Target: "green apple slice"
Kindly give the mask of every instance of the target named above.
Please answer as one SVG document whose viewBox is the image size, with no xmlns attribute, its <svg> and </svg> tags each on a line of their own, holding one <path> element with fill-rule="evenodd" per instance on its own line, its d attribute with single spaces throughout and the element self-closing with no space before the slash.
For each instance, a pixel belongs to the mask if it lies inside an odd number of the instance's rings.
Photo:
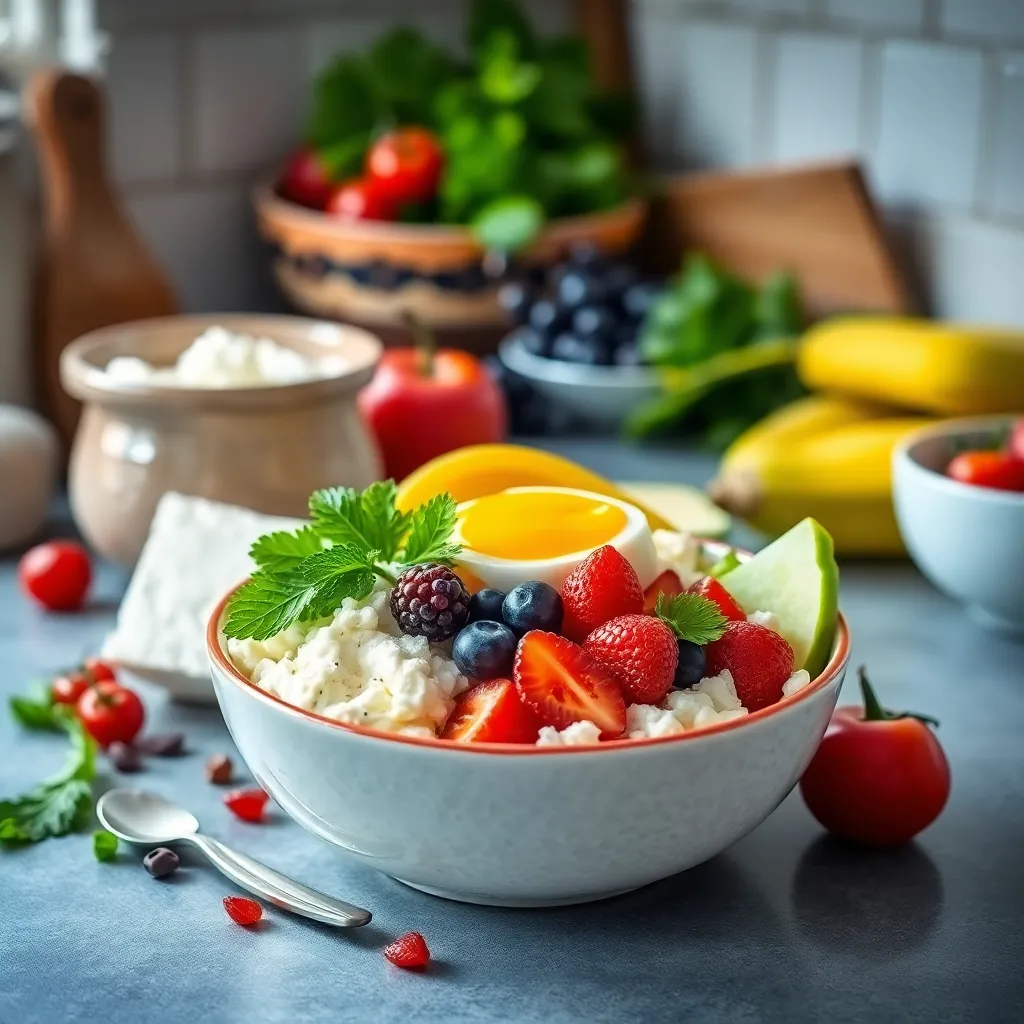
<svg viewBox="0 0 1024 1024">
<path fill-rule="evenodd" d="M 805 668 L 814 679 L 823 669 L 831 656 L 837 621 L 839 573 L 834 556 L 832 537 L 815 519 L 806 518 L 743 564 L 735 568 L 722 578 L 722 583 L 748 614 L 756 610 L 770 611 L 780 619 L 779 631 L 794 648 L 795 668 Z"/>
<path fill-rule="evenodd" d="M 700 489 L 684 484 L 674 483 L 620 482 L 618 486 L 627 497 L 632 497 L 670 522 L 677 530 L 701 537 L 715 538 L 724 536 L 731 528 L 731 518 L 728 513 L 717 506 Z"/>
</svg>

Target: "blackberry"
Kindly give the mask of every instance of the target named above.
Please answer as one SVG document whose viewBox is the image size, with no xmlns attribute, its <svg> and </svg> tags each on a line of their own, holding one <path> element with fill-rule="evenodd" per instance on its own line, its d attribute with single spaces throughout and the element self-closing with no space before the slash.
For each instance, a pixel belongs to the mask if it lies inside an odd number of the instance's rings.
<svg viewBox="0 0 1024 1024">
<path fill-rule="evenodd" d="M 426 563 L 410 567 L 399 576 L 390 596 L 390 610 L 403 633 L 424 636 L 431 642 L 440 642 L 453 636 L 468 622 L 470 596 L 461 580 L 450 568 L 436 563 Z"/>
</svg>

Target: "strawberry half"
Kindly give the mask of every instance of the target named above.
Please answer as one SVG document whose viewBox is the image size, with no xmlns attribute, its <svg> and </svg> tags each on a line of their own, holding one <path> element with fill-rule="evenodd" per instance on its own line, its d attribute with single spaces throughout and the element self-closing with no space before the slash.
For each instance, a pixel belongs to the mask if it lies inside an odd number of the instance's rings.
<svg viewBox="0 0 1024 1024">
<path fill-rule="evenodd" d="M 621 553 L 608 544 L 593 552 L 571 572 L 562 585 L 561 594 L 564 612 L 562 627 L 563 636 L 581 644 L 594 629 L 617 616 L 642 612 L 644 605 L 644 592 L 634 569 Z"/>
<path fill-rule="evenodd" d="M 686 592 L 700 595 L 707 598 L 716 604 L 724 617 L 729 621 L 746 622 L 746 615 L 719 580 L 711 576 L 704 576 L 691 585 Z"/>
<path fill-rule="evenodd" d="M 417 970 L 425 968 L 430 959 L 430 953 L 424 938 L 420 933 L 410 932 L 396 940 L 384 948 L 383 952 L 385 957 L 393 964 L 401 968 Z"/>
<path fill-rule="evenodd" d="M 731 673 L 739 699 L 748 710 L 753 712 L 777 703 L 782 697 L 782 688 L 791 676 L 794 666 L 794 653 L 788 642 L 777 633 L 760 625 L 744 621 L 728 623 L 724 635 L 706 646 L 707 675 L 716 675 L 726 669 Z"/>
<path fill-rule="evenodd" d="M 563 729 L 574 722 L 588 720 L 600 727 L 602 739 L 616 738 L 624 732 L 626 724 L 626 706 L 619 684 L 612 674 L 596 662 L 579 646 L 552 633 L 535 630 L 527 633 L 519 642 L 513 672 L 517 689 L 524 702 L 534 709 L 544 724 Z"/>
<path fill-rule="evenodd" d="M 659 595 L 670 598 L 678 595 L 684 591 L 680 578 L 673 570 L 664 570 L 644 592 L 644 599 L 643 614 L 654 615 Z"/>
<path fill-rule="evenodd" d="M 459 698 L 439 738 L 459 743 L 480 743 L 484 742 L 532 744 L 536 742 L 542 723 L 530 707 L 522 701 L 515 686 L 510 680 L 498 678 L 481 683 L 464 692 Z"/>
<path fill-rule="evenodd" d="M 616 677 L 629 701 L 640 704 L 658 704 L 672 688 L 679 655 L 678 643 L 674 631 L 662 620 L 650 615 L 639 614 L 622 616 L 611 620 L 593 631 L 584 643 L 584 651 Z"/>
</svg>

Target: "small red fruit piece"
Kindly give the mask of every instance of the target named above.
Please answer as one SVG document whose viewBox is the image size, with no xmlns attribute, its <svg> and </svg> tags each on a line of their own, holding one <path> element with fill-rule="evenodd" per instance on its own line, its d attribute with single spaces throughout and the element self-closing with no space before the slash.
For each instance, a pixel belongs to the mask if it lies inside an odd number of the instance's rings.
<svg viewBox="0 0 1024 1024">
<path fill-rule="evenodd" d="M 251 927 L 257 925 L 262 918 L 263 914 L 262 906 L 256 901 L 247 897 L 230 896 L 223 899 L 223 905 L 229 917 L 236 923 L 245 927 Z"/>
<path fill-rule="evenodd" d="M 343 182 L 332 192 L 325 205 L 324 209 L 327 214 L 343 220 L 374 220 L 391 221 L 397 218 L 396 204 L 371 180 L 364 177 Z"/>
<path fill-rule="evenodd" d="M 478 743 L 487 742 L 532 744 L 536 742 L 542 724 L 533 710 L 523 702 L 513 682 L 499 678 L 478 684 L 460 695 L 439 738 L 460 743 Z"/>
<path fill-rule="evenodd" d="M 267 793 L 257 787 L 255 788 L 233 790 L 225 795 L 223 802 L 237 817 L 244 821 L 255 823 L 263 822 L 265 807 L 269 798 Z"/>
<path fill-rule="evenodd" d="M 728 622 L 724 635 L 706 646 L 707 676 L 714 676 L 726 669 L 731 673 L 739 699 L 749 712 L 753 712 L 777 703 L 782 697 L 782 688 L 792 674 L 794 665 L 794 653 L 788 642 L 777 633 L 759 624 L 744 622 Z"/>
<path fill-rule="evenodd" d="M 405 126 L 386 133 L 376 140 L 367 153 L 365 168 L 368 176 L 379 188 L 396 203 L 424 202 L 435 196 L 444 163 L 444 152 L 437 136 L 425 128 L 417 126 Z"/>
<path fill-rule="evenodd" d="M 673 570 L 664 570 L 644 592 L 644 599 L 643 614 L 653 615 L 656 608 L 658 597 L 663 595 L 667 600 L 684 592 L 684 588 L 678 575 Z"/>
<path fill-rule="evenodd" d="M 102 748 L 106 748 L 116 741 L 130 745 L 141 729 L 145 718 L 144 706 L 136 693 L 112 680 L 104 679 L 86 688 L 77 702 L 77 714 L 86 730 Z"/>
<path fill-rule="evenodd" d="M 544 724 L 563 729 L 574 722 L 588 720 L 600 727 L 602 739 L 615 738 L 624 733 L 626 722 L 626 708 L 622 692 L 616 679 L 579 646 L 552 633 L 535 630 L 527 633 L 518 644 L 513 673 L 517 689 L 523 701 L 535 711 Z"/>
<path fill-rule="evenodd" d="M 86 658 L 82 669 L 56 678 L 51 685 L 51 696 L 56 703 L 75 705 L 88 687 L 99 681 L 115 680 L 115 673 L 109 665 L 96 658 Z"/>
<path fill-rule="evenodd" d="M 964 452 L 956 456 L 947 466 L 947 475 L 951 478 L 965 484 L 981 487 L 1010 491 L 1024 491 L 1024 461 L 1011 454 L 1001 451 L 982 450 Z"/>
<path fill-rule="evenodd" d="M 301 147 L 291 154 L 282 172 L 278 185 L 278 191 L 286 198 L 301 205 L 316 209 L 323 209 L 334 188 L 334 183 L 328 170 L 320 156 L 313 148 Z"/>
<path fill-rule="evenodd" d="M 608 544 L 594 551 L 571 572 L 562 585 L 561 592 L 564 610 L 562 631 L 565 636 L 581 644 L 591 632 L 599 626 L 618 616 L 642 613 L 644 606 L 644 592 L 634 569 L 621 553 Z"/>
<path fill-rule="evenodd" d="M 1012 429 L 1009 442 L 1009 452 L 1018 460 L 1024 462 L 1024 417 L 1016 421 Z"/>
<path fill-rule="evenodd" d="M 44 608 L 51 611 L 74 611 L 82 606 L 92 578 L 92 568 L 90 556 L 83 546 L 73 541 L 52 541 L 35 546 L 23 555 L 18 564 L 18 575 L 22 590 Z"/>
<path fill-rule="evenodd" d="M 673 630 L 663 621 L 650 615 L 634 614 L 615 618 L 594 630 L 586 639 L 583 650 L 615 677 L 621 686 L 627 701 L 639 704 L 656 704 L 665 698 L 672 687 L 678 660 L 678 644 Z"/>
<path fill-rule="evenodd" d="M 724 617 L 730 621 L 742 622 L 746 621 L 746 615 L 719 580 L 711 576 L 703 576 L 688 588 L 688 593 L 697 594 L 711 600 L 719 609 Z"/>
<path fill-rule="evenodd" d="M 430 958 L 430 953 L 424 938 L 420 933 L 410 932 L 386 946 L 383 952 L 385 957 L 393 964 L 401 968 L 417 970 L 425 968 Z"/>
</svg>

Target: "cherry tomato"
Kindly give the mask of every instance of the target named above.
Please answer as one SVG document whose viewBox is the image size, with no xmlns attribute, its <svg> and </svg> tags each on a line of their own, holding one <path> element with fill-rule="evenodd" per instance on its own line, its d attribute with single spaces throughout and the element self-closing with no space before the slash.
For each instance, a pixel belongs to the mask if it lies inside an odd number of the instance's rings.
<svg viewBox="0 0 1024 1024">
<path fill-rule="evenodd" d="M 950 790 L 950 769 L 943 751 L 929 726 L 938 724 L 931 719 L 907 713 L 896 715 L 881 708 L 862 668 L 860 676 L 864 707 L 840 707 L 833 716 L 823 740 L 801 780 L 799 788 L 810 811 L 827 830 L 843 838 L 874 846 L 894 846 L 908 841 L 933 822 L 945 806 Z"/>
<path fill-rule="evenodd" d="M 109 665 L 96 658 L 87 658 L 81 670 L 70 672 L 55 679 L 51 685 L 51 694 L 55 702 L 74 706 L 87 688 L 100 681 L 115 679 L 115 673 Z"/>
<path fill-rule="evenodd" d="M 326 213 L 344 220 L 379 220 L 390 221 L 397 218 L 397 204 L 369 178 L 349 179 L 339 185 L 332 193 L 325 206 Z"/>
<path fill-rule="evenodd" d="M 1018 460 L 1024 461 L 1024 418 L 1017 420 L 1012 429 L 1009 444 L 1009 452 Z"/>
<path fill-rule="evenodd" d="M 92 568 L 90 556 L 82 545 L 73 541 L 52 541 L 35 546 L 23 555 L 18 566 L 18 574 L 22 589 L 46 609 L 54 611 L 72 611 L 81 607 L 91 582 Z"/>
<path fill-rule="evenodd" d="M 112 680 L 103 680 L 91 686 L 82 694 L 77 705 L 77 713 L 89 734 L 105 749 L 116 740 L 129 745 L 141 729 L 144 719 L 144 707 L 138 696 L 131 690 Z"/>
<path fill-rule="evenodd" d="M 976 486 L 1011 491 L 1024 491 L 1024 459 L 1020 459 L 1009 453 L 1001 451 L 981 450 L 964 452 L 953 458 L 947 469 L 947 475 L 960 482 Z"/>
<path fill-rule="evenodd" d="M 423 127 L 409 126 L 391 131 L 377 139 L 369 149 L 366 160 L 366 172 L 396 204 L 427 201 L 436 194 L 444 163 L 444 155 L 439 141 L 433 133 Z"/>
<path fill-rule="evenodd" d="M 278 190 L 282 196 L 298 204 L 316 209 L 324 208 L 335 186 L 327 169 L 318 153 L 311 148 L 303 147 L 293 152 L 285 165 L 278 183 Z"/>
</svg>

